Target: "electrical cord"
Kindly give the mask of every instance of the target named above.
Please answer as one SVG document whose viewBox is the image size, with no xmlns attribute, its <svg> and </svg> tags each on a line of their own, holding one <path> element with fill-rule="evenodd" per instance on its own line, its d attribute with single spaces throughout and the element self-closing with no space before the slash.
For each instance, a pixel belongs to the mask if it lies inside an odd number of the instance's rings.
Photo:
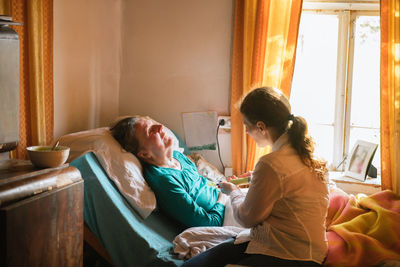
<svg viewBox="0 0 400 267">
<path fill-rule="evenodd" d="M 221 157 L 220 151 L 220 148 L 218 134 L 220 126 L 226 125 L 225 124 L 225 120 L 223 119 L 221 119 L 218 124 L 216 132 L 216 136 L 217 146 L 219 159 L 222 166 L 224 169 L 224 165 Z"/>
</svg>

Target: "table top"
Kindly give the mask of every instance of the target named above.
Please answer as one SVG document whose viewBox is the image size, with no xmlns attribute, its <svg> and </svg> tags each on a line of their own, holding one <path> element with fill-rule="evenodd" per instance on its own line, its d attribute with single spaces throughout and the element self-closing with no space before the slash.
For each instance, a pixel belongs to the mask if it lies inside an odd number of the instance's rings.
<svg viewBox="0 0 400 267">
<path fill-rule="evenodd" d="M 69 164 L 64 164 L 58 167 L 52 168 L 38 168 L 32 165 L 29 160 L 7 159 L 9 160 L 0 160 L 0 186 L 8 183 L 18 181 L 30 177 L 41 175 L 55 170 L 59 170 L 65 168 L 69 166 Z"/>
<path fill-rule="evenodd" d="M 66 164 L 53 168 L 38 168 L 33 166 L 30 161 L 11 159 L 0 161 L 0 208 L 26 198 L 58 188 L 64 187 L 70 184 L 83 181 L 79 170 L 72 166 Z"/>
</svg>

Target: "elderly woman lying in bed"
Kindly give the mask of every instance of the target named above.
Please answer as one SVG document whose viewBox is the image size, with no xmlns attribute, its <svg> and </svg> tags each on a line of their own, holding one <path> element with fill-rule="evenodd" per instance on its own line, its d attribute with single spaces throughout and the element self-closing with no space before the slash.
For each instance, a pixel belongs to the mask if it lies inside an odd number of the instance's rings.
<svg viewBox="0 0 400 267">
<path fill-rule="evenodd" d="M 195 164 L 186 156 L 172 148 L 173 139 L 166 132 L 166 128 L 162 125 L 147 117 L 126 117 L 115 124 L 111 129 L 113 136 L 121 145 L 126 150 L 134 154 L 143 162 L 144 172 L 144 177 L 156 195 L 158 205 L 162 211 L 183 224 L 188 227 L 199 226 L 219 226 L 223 225 L 225 205 L 228 198 L 218 188 L 207 184 L 207 179 L 198 174 Z"/>
</svg>

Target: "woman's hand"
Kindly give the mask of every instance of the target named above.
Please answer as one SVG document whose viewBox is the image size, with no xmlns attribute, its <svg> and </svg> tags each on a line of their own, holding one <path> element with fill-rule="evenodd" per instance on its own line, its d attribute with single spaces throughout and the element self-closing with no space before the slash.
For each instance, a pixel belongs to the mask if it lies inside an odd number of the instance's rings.
<svg viewBox="0 0 400 267">
<path fill-rule="evenodd" d="M 220 182 L 218 185 L 218 186 L 224 194 L 228 195 L 233 191 L 240 188 L 237 187 L 237 186 L 231 183 L 227 182 Z"/>
</svg>

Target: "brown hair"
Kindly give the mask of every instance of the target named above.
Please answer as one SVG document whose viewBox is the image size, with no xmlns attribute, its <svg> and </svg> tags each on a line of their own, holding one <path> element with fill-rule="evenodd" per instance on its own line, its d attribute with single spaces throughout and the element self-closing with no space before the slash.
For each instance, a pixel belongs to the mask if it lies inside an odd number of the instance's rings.
<svg viewBox="0 0 400 267">
<path fill-rule="evenodd" d="M 286 132 L 287 132 L 291 144 L 295 150 L 296 150 L 304 164 L 316 172 L 319 178 L 324 179 L 327 172 L 326 162 L 315 158 L 313 154 L 314 152 L 314 143 L 311 137 L 308 133 L 308 129 L 306 120 L 299 116 L 293 116 L 291 113 L 291 108 L 287 97 L 280 91 L 274 88 L 268 87 L 262 87 L 251 91 L 243 100 L 240 107 L 240 111 L 251 124 L 255 125 L 258 121 L 262 121 L 267 127 L 272 127 L 276 129 L 279 136 Z"/>
<path fill-rule="evenodd" d="M 139 143 L 136 137 L 135 136 L 135 127 L 138 121 L 144 117 L 138 116 L 133 116 L 131 117 L 127 117 L 120 120 L 113 126 L 110 129 L 111 132 L 113 136 L 120 144 L 125 150 L 132 153 L 136 155 L 139 149 Z"/>
</svg>

